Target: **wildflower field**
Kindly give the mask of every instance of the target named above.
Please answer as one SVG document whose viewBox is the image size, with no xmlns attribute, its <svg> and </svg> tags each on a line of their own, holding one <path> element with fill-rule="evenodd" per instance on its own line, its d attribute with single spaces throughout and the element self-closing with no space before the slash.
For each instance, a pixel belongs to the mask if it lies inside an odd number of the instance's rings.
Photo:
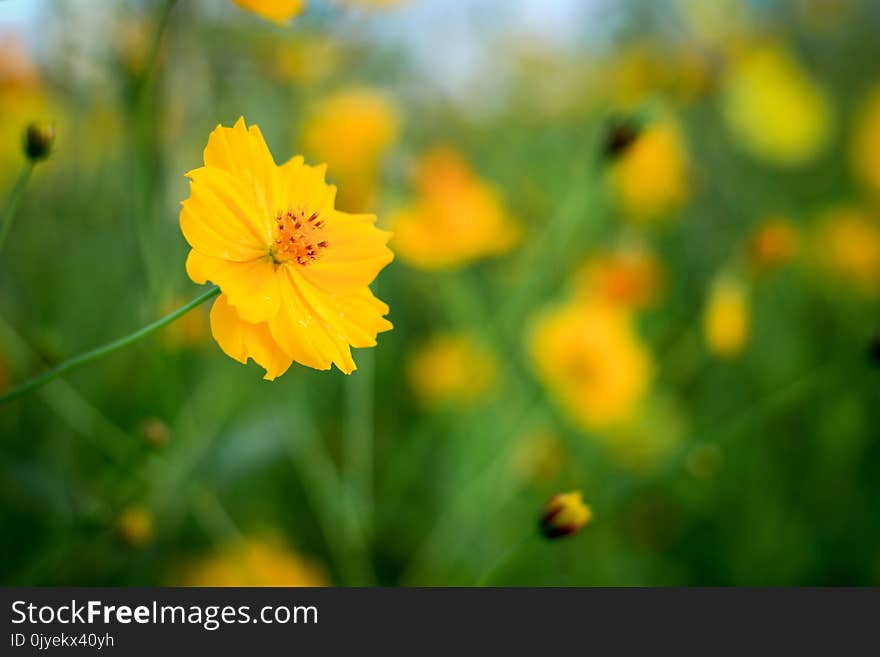
<svg viewBox="0 0 880 657">
<path fill-rule="evenodd" d="M 3 585 L 395 586 L 670 585 L 880 585 L 880 41 L 880 5 L 872 0 L 129 0 L 7 0 L 0 2 L 0 579 Z"/>
</svg>

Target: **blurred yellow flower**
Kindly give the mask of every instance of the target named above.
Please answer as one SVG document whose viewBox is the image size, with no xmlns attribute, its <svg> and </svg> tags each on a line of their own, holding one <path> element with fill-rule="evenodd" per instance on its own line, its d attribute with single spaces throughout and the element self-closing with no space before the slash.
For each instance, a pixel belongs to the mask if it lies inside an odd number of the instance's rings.
<svg viewBox="0 0 880 657">
<path fill-rule="evenodd" d="M 649 388 L 653 368 L 650 354 L 638 337 L 630 314 L 599 299 L 581 299 L 549 310 L 540 315 L 531 336 L 530 351 L 540 378 L 563 409 L 578 424 L 587 430 L 601 430 L 621 423 L 635 410 Z"/>
<path fill-rule="evenodd" d="M 591 256 L 574 274 L 574 286 L 581 294 L 594 295 L 612 304 L 626 309 L 639 310 L 647 307 L 657 300 L 664 281 L 664 272 L 662 266 L 651 251 L 639 245 L 626 245 Z"/>
<path fill-rule="evenodd" d="M 852 165 L 856 174 L 865 185 L 874 192 L 880 194 L 880 85 L 871 93 L 857 120 L 852 142 L 851 153 Z"/>
<path fill-rule="evenodd" d="M 420 401 L 430 406 L 452 403 L 471 403 L 485 397 L 495 380 L 498 368 L 493 354 L 466 335 L 442 334 L 431 338 L 410 357 L 407 368 L 410 384 Z"/>
<path fill-rule="evenodd" d="M 581 491 L 575 491 L 568 493 L 559 493 L 550 498 L 544 506 L 540 518 L 540 528 L 545 537 L 553 539 L 572 535 L 577 533 L 592 519 L 592 509 L 583 502 Z"/>
<path fill-rule="evenodd" d="M 393 257 L 386 244 L 390 234 L 376 229 L 374 215 L 351 215 L 334 209 L 335 187 L 325 184 L 325 166 L 311 167 L 298 156 L 277 167 L 257 126 L 246 127 L 243 117 L 231 129 L 219 126 L 211 133 L 204 155 L 204 166 L 186 173 L 191 180 L 190 197 L 181 204 L 180 227 L 191 249 L 186 266 L 190 279 L 201 284 L 212 280 L 223 291 L 211 310 L 211 328 L 215 339 L 226 354 L 244 364 L 250 357 L 266 370 L 267 381 L 284 373 L 294 361 L 323 371 L 333 364 L 347 374 L 357 369 L 349 348 L 376 346 L 376 334 L 392 327 L 384 317 L 389 307 L 372 295 L 368 286 Z"/>
<path fill-rule="evenodd" d="M 120 537 L 128 546 L 136 548 L 142 547 L 152 539 L 154 528 L 152 515 L 148 509 L 138 506 L 127 508 L 120 516 L 117 521 L 117 530 Z"/>
<path fill-rule="evenodd" d="M 400 211 L 393 221 L 394 238 L 392 242 L 401 258 L 417 268 L 434 270 L 456 268 L 473 261 L 507 252 L 519 241 L 520 227 L 506 213 L 499 193 L 478 178 L 459 154 L 449 148 L 437 148 L 424 155 L 418 167 L 416 177 L 417 199 L 412 205 Z"/>
<path fill-rule="evenodd" d="M 382 157 L 398 135 L 399 123 L 396 109 L 390 99 L 378 90 L 362 87 L 341 90 L 317 103 L 306 120 L 303 130 L 302 143 L 305 153 L 317 161 L 332 162 L 333 174 L 343 188 L 344 194 L 340 194 L 339 204 L 352 211 L 363 211 L 373 207 L 379 167 Z"/>
<path fill-rule="evenodd" d="M 247 538 L 227 546 L 219 552 L 195 564 L 180 578 L 177 585 L 195 587 L 314 587 L 327 586 L 329 581 L 325 572 L 319 565 L 284 548 L 279 540 L 272 538 Z"/>
<path fill-rule="evenodd" d="M 636 140 L 619 158 L 614 164 L 611 171 L 612 181 L 618 198 L 624 212 L 636 221 L 648 223 L 658 220 L 678 209 L 687 201 L 690 191 L 689 164 L 686 150 L 682 136 L 677 124 L 670 120 L 663 120 L 646 127 Z"/>
<path fill-rule="evenodd" d="M 861 208 L 853 206 L 838 206 L 825 212 L 819 222 L 819 230 L 815 246 L 819 260 L 834 274 L 856 291 L 870 297 L 880 297 L 880 221 L 877 216 Z"/>
<path fill-rule="evenodd" d="M 340 67 L 343 61 L 343 52 L 338 40 L 329 36 L 320 34 L 297 34 L 295 38 L 277 43 L 266 55 L 271 59 L 270 70 L 282 80 L 308 85 L 317 85 L 329 79 Z"/>
<path fill-rule="evenodd" d="M 305 4 L 305 0 L 232 0 L 235 4 L 244 9 L 252 12 L 268 20 L 281 24 L 285 23 L 292 18 L 303 11 Z"/>
<path fill-rule="evenodd" d="M 751 237 L 749 245 L 749 255 L 752 265 L 759 270 L 767 270 L 781 265 L 791 260 L 798 248 L 799 236 L 796 228 L 792 222 L 784 217 L 769 217 L 760 222 Z"/>
<path fill-rule="evenodd" d="M 0 123 L 0 195 L 21 169 L 25 161 L 22 149 L 22 133 L 29 123 L 36 120 L 45 120 L 49 111 L 49 102 L 43 90 L 39 74 L 27 53 L 17 40 L 7 37 L 0 40 L 0 116 L 4 117 Z"/>
<path fill-rule="evenodd" d="M 722 358 L 731 358 L 741 354 L 749 339 L 750 329 L 750 312 L 747 291 L 741 280 L 723 275 L 713 282 L 703 316 L 703 325 L 705 340 L 712 353 Z"/>
<path fill-rule="evenodd" d="M 832 125 L 832 110 L 826 93 L 789 51 L 773 44 L 747 50 L 735 57 L 735 62 L 724 86 L 723 115 L 731 132 L 753 156 L 780 165 L 801 165 L 814 158 L 829 141 Z"/>
</svg>

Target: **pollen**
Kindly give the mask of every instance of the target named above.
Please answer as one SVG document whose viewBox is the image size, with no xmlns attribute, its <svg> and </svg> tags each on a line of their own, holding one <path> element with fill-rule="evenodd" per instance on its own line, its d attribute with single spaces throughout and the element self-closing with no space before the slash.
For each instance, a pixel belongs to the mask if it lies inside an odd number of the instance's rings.
<svg viewBox="0 0 880 657">
<path fill-rule="evenodd" d="M 328 247 L 328 243 L 321 235 L 324 228 L 324 222 L 317 212 L 308 214 L 302 209 L 296 210 L 290 209 L 285 212 L 278 212 L 274 220 L 274 236 L 271 254 L 276 263 L 294 262 L 302 266 L 306 266 L 317 259 L 322 251 Z"/>
</svg>

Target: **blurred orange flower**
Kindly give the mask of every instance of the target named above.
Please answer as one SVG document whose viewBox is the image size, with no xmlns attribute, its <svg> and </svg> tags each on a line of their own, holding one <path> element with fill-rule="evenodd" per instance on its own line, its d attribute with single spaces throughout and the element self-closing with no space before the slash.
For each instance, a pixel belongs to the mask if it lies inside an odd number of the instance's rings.
<svg viewBox="0 0 880 657">
<path fill-rule="evenodd" d="M 750 330 L 750 311 L 747 292 L 744 284 L 737 278 L 722 276 L 713 282 L 703 317 L 703 324 L 705 339 L 710 351 L 721 358 L 731 358 L 740 354 L 748 342 Z"/>
<path fill-rule="evenodd" d="M 652 253 L 644 247 L 626 245 L 591 256 L 575 274 L 574 279 L 575 288 L 583 294 L 597 296 L 610 303 L 626 309 L 639 310 L 647 307 L 657 300 L 664 281 L 664 272 L 660 263 Z"/>
<path fill-rule="evenodd" d="M 285 23 L 292 18 L 302 12 L 305 6 L 305 0 L 232 0 L 235 4 L 242 8 L 250 11 L 268 20 L 281 24 Z"/>
<path fill-rule="evenodd" d="M 638 337 L 630 315 L 624 311 L 598 299 L 580 299 L 549 310 L 539 316 L 531 336 L 530 349 L 539 377 L 569 416 L 586 430 L 601 430 L 619 424 L 633 412 L 649 388 L 653 367 L 650 354 Z"/>
<path fill-rule="evenodd" d="M 832 124 L 832 114 L 830 102 L 823 88 L 814 80 L 789 51 L 779 45 L 764 45 L 756 48 L 748 48 L 735 56 L 735 63 L 724 88 L 724 117 L 732 133 L 753 156 L 780 165 L 801 165 L 814 158 L 829 141 Z"/>
<path fill-rule="evenodd" d="M 798 248 L 799 236 L 796 228 L 790 220 L 784 217 L 769 217 L 760 222 L 751 237 L 749 247 L 749 255 L 752 265 L 759 270 L 767 270 L 781 265 L 789 261 L 795 254 Z"/>
<path fill-rule="evenodd" d="M 656 221 L 681 207 L 688 199 L 690 192 L 689 163 L 682 135 L 676 123 L 671 120 L 664 120 L 646 127 L 635 142 L 616 161 L 611 171 L 612 181 L 620 203 L 625 213 L 634 220 L 647 223 Z"/>
<path fill-rule="evenodd" d="M 449 148 L 437 148 L 426 154 L 419 164 L 416 176 L 417 200 L 410 206 L 400 211 L 393 221 L 394 238 L 393 243 L 402 259 L 416 267 L 424 269 L 453 269 L 477 260 L 507 252 L 519 241 L 520 227 L 507 215 L 499 193 L 478 178 L 459 154 Z"/>
<path fill-rule="evenodd" d="M 411 356 L 407 369 L 410 383 L 418 398 L 427 405 L 433 406 L 456 402 L 471 403 L 485 397 L 495 380 L 497 372 L 497 364 L 493 354 L 466 335 L 444 334 L 432 337 Z"/>
<path fill-rule="evenodd" d="M 330 584 L 327 575 L 319 565 L 283 547 L 280 541 L 274 538 L 248 538 L 227 546 L 218 553 L 192 565 L 189 571 L 178 576 L 178 585 L 192 587 L 321 587 Z"/>
<path fill-rule="evenodd" d="M 880 220 L 870 212 L 855 206 L 839 206 L 826 211 L 820 219 L 815 247 L 819 260 L 834 274 L 841 280 L 849 284 L 852 290 L 873 298 L 880 296 Z"/>
<path fill-rule="evenodd" d="M 379 165 L 384 154 L 397 137 L 399 126 L 397 111 L 389 98 L 378 90 L 362 87 L 341 90 L 317 103 L 306 120 L 303 130 L 302 141 L 304 151 L 315 160 L 333 163 L 333 174 L 343 187 L 344 195 L 340 193 L 340 204 L 351 210 L 360 211 L 373 207 Z"/>
<path fill-rule="evenodd" d="M 326 167 L 311 167 L 298 156 L 277 167 L 257 126 L 246 127 L 243 117 L 231 129 L 219 126 L 211 133 L 204 155 L 205 165 L 186 174 L 191 179 L 190 197 L 183 202 L 179 225 L 191 249 L 186 266 L 190 278 L 199 284 L 212 280 L 223 292 L 211 308 L 211 333 L 226 354 L 244 364 L 250 357 L 266 370 L 267 381 L 284 373 L 294 361 L 318 369 L 329 369 L 332 363 L 347 374 L 357 369 L 349 348 L 375 346 L 377 333 L 392 328 L 384 317 L 389 307 L 372 295 L 368 286 L 393 256 L 386 244 L 390 234 L 376 229 L 374 215 L 353 215 L 334 210 L 335 188 L 324 181 Z"/>
</svg>

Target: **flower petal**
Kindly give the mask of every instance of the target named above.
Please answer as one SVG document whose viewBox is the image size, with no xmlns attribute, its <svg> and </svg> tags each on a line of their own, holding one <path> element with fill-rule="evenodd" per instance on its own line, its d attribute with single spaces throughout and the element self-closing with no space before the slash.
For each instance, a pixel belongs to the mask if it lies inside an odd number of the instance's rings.
<svg viewBox="0 0 880 657">
<path fill-rule="evenodd" d="M 207 256 L 196 250 L 191 250 L 186 263 L 187 273 L 194 282 L 202 284 L 210 280 L 220 287 L 229 305 L 234 306 L 244 321 L 255 323 L 268 321 L 277 314 L 280 302 L 279 283 L 279 275 L 270 256 L 246 262 L 235 262 Z"/>
<path fill-rule="evenodd" d="M 218 125 L 211 134 L 204 152 L 204 167 L 222 169 L 245 184 L 255 205 L 267 222 L 282 208 L 279 202 L 279 182 L 278 169 L 259 128 L 255 124 L 247 128 L 242 116 L 231 129 Z"/>
<path fill-rule="evenodd" d="M 246 365 L 249 357 L 266 370 L 264 379 L 271 380 L 281 375 L 290 367 L 292 360 L 280 346 L 274 341 L 266 323 L 254 324 L 243 321 L 237 312 L 228 302 L 226 295 L 221 295 L 213 304 L 210 315 L 212 334 L 222 350 L 232 358 Z"/>
<path fill-rule="evenodd" d="M 312 166 L 304 164 L 302 156 L 292 158 L 278 169 L 281 188 L 280 192 L 283 198 L 285 208 L 302 209 L 308 214 L 315 212 L 322 216 L 329 215 L 333 210 L 336 193 L 336 186 L 326 184 L 326 165 Z"/>
<path fill-rule="evenodd" d="M 230 260 L 243 261 L 260 257 L 268 253 L 271 240 L 271 216 L 266 215 L 256 207 L 251 194 L 240 180 L 223 170 L 202 168 L 187 173 L 192 180 L 190 187 L 190 197 L 184 201 L 180 217 L 181 229 L 189 245 L 208 255 Z"/>
<path fill-rule="evenodd" d="M 277 315 L 269 323 L 270 330 L 277 343 L 295 360 L 305 365 L 318 369 L 328 369 L 332 363 L 345 373 L 350 373 L 357 369 L 350 352 L 349 343 L 345 335 L 339 328 L 329 321 L 307 302 L 300 290 L 298 276 L 289 265 L 278 269 L 285 272 L 286 277 L 280 286 L 282 302 Z"/>
<path fill-rule="evenodd" d="M 327 216 L 325 231 L 328 247 L 323 251 L 317 261 L 300 270 L 305 278 L 314 285 L 328 291 L 346 293 L 357 291 L 371 284 L 376 276 L 394 257 L 392 252 L 386 245 L 391 236 L 389 232 L 379 230 L 374 226 L 375 215 L 355 215 L 334 211 Z"/>
</svg>

